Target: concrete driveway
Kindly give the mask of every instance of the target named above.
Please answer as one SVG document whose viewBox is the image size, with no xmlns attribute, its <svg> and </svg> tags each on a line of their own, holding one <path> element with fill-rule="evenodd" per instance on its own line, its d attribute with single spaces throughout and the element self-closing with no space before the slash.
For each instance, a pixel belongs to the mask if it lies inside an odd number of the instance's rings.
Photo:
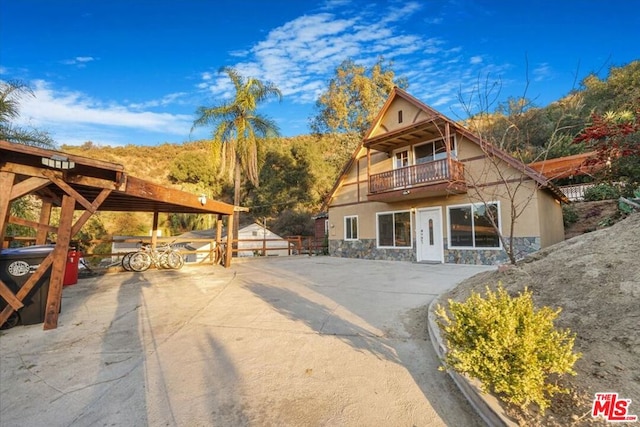
<svg viewBox="0 0 640 427">
<path fill-rule="evenodd" d="M 293 426 L 479 426 L 483 425 L 446 373 L 438 371 L 439 363 L 427 335 L 425 306 L 436 296 L 470 275 L 485 271 L 486 267 L 357 260 L 326 257 L 282 257 L 237 262 L 229 270 L 217 267 L 186 267 L 180 271 L 150 271 L 142 273 L 122 273 L 83 279 L 64 290 L 58 330 L 42 331 L 42 325 L 20 326 L 0 332 L 0 426 Z"/>
</svg>

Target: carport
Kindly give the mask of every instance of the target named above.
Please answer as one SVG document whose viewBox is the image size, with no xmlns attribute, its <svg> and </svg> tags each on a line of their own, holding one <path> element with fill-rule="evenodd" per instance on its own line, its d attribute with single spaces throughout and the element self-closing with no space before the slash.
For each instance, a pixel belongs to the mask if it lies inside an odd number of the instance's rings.
<svg viewBox="0 0 640 427">
<path fill-rule="evenodd" d="M 96 211 L 137 212 L 150 212 L 154 213 L 152 245 L 155 244 L 159 213 L 215 214 L 218 218 L 217 241 L 221 241 L 222 217 L 227 216 L 227 238 L 225 267 L 230 267 L 232 246 L 229 239 L 233 234 L 234 206 L 163 186 L 128 175 L 122 165 L 40 148 L 0 141 L 0 241 L 4 242 L 5 233 L 8 222 L 36 229 L 36 244 L 46 243 L 48 233 L 57 233 L 56 246 L 15 295 L 0 279 L 0 295 L 8 304 L 0 314 L 0 325 L 4 324 L 11 314 L 23 307 L 23 301 L 45 272 L 51 267 L 51 272 L 45 313 L 44 330 L 56 329 L 62 296 L 64 272 L 71 239 Z M 38 222 L 11 216 L 10 209 L 12 201 L 29 194 L 36 196 L 43 202 Z M 51 211 L 54 206 L 61 208 L 59 226 L 50 226 Z M 74 211 L 83 212 L 74 222 Z"/>
</svg>

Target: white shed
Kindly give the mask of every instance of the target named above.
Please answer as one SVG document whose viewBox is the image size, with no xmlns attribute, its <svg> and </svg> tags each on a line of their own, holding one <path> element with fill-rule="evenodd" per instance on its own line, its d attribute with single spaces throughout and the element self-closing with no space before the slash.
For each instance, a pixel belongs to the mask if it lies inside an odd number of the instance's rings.
<svg viewBox="0 0 640 427">
<path fill-rule="evenodd" d="M 289 255 L 289 242 L 258 223 L 254 223 L 240 229 L 238 232 L 238 257 L 261 256 L 264 248 L 264 256 L 282 256 Z M 208 229 L 188 232 L 178 236 L 178 239 L 184 242 L 184 249 L 188 251 L 203 251 L 197 253 L 187 254 L 185 257 L 186 262 L 199 262 L 208 257 L 211 244 L 216 242 L 204 241 L 195 239 L 208 239 L 215 240 L 216 233 L 216 229 Z M 226 238 L 226 231 L 223 231 L 222 237 Z M 189 239 L 194 239 L 194 241 L 188 242 Z"/>
</svg>

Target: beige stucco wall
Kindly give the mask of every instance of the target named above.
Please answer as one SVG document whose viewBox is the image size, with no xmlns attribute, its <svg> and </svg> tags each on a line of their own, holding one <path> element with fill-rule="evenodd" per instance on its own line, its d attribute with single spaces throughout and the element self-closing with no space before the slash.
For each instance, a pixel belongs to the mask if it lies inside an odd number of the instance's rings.
<svg viewBox="0 0 640 427">
<path fill-rule="evenodd" d="M 502 231 L 505 236 L 510 236 L 511 212 L 511 197 L 503 181 L 507 179 L 516 181 L 508 184 L 510 192 L 515 193 L 514 202 L 519 215 L 515 224 L 514 237 L 540 237 L 543 246 L 554 243 L 562 239 L 563 235 L 561 210 L 554 200 L 546 191 L 537 189 L 532 180 L 520 181 L 521 173 L 504 162 L 499 165 L 499 171 L 483 157 L 483 151 L 474 143 L 457 134 L 458 159 L 464 162 L 467 183 L 471 187 L 466 194 L 434 197 L 390 203 L 368 201 L 367 163 L 366 148 L 359 153 L 360 158 L 356 161 L 332 199 L 329 211 L 329 238 L 339 240 L 344 238 L 344 215 L 359 215 L 359 237 L 363 239 L 376 239 L 376 212 L 412 210 L 428 207 L 442 207 L 443 237 L 447 237 L 448 217 L 446 207 L 463 204 L 496 201 L 500 203 Z M 392 159 L 385 153 L 371 151 L 371 174 L 392 169 Z"/>
<path fill-rule="evenodd" d="M 541 191 L 538 198 L 538 204 L 541 233 L 541 247 L 543 248 L 554 244 L 564 240 L 564 228 L 562 212 L 562 205 L 547 192 Z"/>
<path fill-rule="evenodd" d="M 448 238 L 448 223 L 447 206 L 461 205 L 471 203 L 478 203 L 481 199 L 475 194 L 467 194 L 428 198 L 391 203 L 375 202 L 368 202 L 350 205 L 330 207 L 329 212 L 329 239 L 339 240 L 344 238 L 344 216 L 358 215 L 359 231 L 359 238 L 366 239 L 376 239 L 376 213 L 382 212 L 410 210 L 414 211 L 422 208 L 433 207 L 442 207 L 442 215 L 443 237 Z M 542 237 L 539 218 L 538 195 L 543 192 L 539 190 L 517 193 L 516 204 L 523 207 L 524 211 L 516 220 L 514 232 L 514 237 Z M 501 222 L 503 235 L 510 236 L 511 210 L 511 204 L 510 199 L 492 194 L 484 194 L 485 200 L 489 202 L 497 201 L 500 205 Z M 557 235 L 557 228 L 545 231 L 548 233 L 556 232 L 545 237 L 551 239 Z M 552 223 L 557 221 L 548 220 L 544 223 Z M 562 224 L 562 217 L 560 212 L 560 224 Z"/>
<path fill-rule="evenodd" d="M 415 105 L 400 97 L 394 100 L 388 108 L 385 115 L 380 122 L 380 126 L 375 129 L 369 137 L 374 137 L 383 133 L 396 130 L 409 124 L 421 121 L 427 119 L 428 115 L 422 110 Z M 402 123 L 398 123 L 398 112 L 402 110 L 403 119 Z"/>
</svg>

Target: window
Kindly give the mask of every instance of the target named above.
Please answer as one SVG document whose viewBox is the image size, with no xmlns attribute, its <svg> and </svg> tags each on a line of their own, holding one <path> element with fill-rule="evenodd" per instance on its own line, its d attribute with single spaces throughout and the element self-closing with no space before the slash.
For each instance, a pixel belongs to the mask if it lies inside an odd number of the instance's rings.
<svg viewBox="0 0 640 427">
<path fill-rule="evenodd" d="M 414 151 L 415 163 L 419 164 L 437 160 L 446 159 L 446 149 L 444 139 L 440 139 L 438 140 L 415 146 Z M 451 137 L 451 153 L 452 157 L 456 158 L 456 149 L 455 138 Z"/>
<path fill-rule="evenodd" d="M 346 216 L 345 219 L 345 240 L 358 240 L 358 216 Z"/>
<path fill-rule="evenodd" d="M 412 246 L 411 235 L 411 217 L 409 211 L 400 212 L 382 213 L 377 214 L 377 227 L 378 247 L 396 247 L 409 248 Z"/>
<path fill-rule="evenodd" d="M 453 248 L 501 248 L 500 240 L 497 232 L 492 225 L 492 219 L 500 226 L 499 204 L 495 202 L 485 204 L 481 203 L 458 206 L 453 206 L 448 208 L 449 221 L 449 246 Z"/>
<path fill-rule="evenodd" d="M 395 153 L 395 160 L 394 167 L 395 169 L 402 168 L 408 166 L 409 166 L 409 151 L 405 149 L 406 150 L 399 151 Z"/>
<path fill-rule="evenodd" d="M 398 113 L 398 123 L 402 123 L 403 121 L 403 114 L 402 110 L 399 110 Z"/>
</svg>

